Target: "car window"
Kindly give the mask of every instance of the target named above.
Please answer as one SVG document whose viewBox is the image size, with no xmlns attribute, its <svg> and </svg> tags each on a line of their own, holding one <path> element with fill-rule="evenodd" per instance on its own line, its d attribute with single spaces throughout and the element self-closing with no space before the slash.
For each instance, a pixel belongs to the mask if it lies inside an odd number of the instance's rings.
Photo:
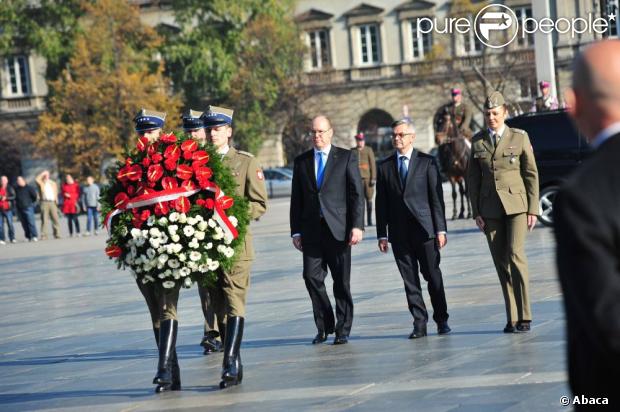
<svg viewBox="0 0 620 412">
<path fill-rule="evenodd" d="M 581 145 L 581 138 L 568 116 L 565 112 L 540 115 L 528 115 L 507 120 L 508 126 L 522 129 L 527 131 L 535 151 L 540 152 L 555 150 L 578 149 Z"/>
</svg>

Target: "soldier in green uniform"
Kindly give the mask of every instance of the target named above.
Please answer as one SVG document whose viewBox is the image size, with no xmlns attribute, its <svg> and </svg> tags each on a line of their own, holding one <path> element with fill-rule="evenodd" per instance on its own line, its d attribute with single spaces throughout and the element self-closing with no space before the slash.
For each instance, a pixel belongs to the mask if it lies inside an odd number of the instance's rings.
<svg viewBox="0 0 620 412">
<path fill-rule="evenodd" d="M 254 252 L 251 233 L 249 227 L 245 237 L 244 247 L 240 251 L 232 270 L 220 273 L 218 286 L 209 292 L 220 324 L 220 331 L 225 331 L 224 338 L 224 359 L 223 359 L 221 388 L 231 385 L 235 385 L 242 382 L 243 372 L 239 351 L 243 333 L 246 300 L 247 292 L 249 288 L 251 263 L 254 258 Z M 244 196 L 249 202 L 251 219 L 256 220 L 265 213 L 267 206 L 267 194 L 262 170 L 254 156 L 247 152 L 237 150 L 229 145 L 229 140 L 232 135 L 232 126 L 233 110 L 214 106 L 209 106 L 202 116 L 206 133 L 216 150 L 230 168 L 238 186 L 236 191 L 239 196 Z"/>
<path fill-rule="evenodd" d="M 529 331 L 532 318 L 530 309 L 528 268 L 524 248 L 527 231 L 533 229 L 536 223 L 539 207 L 539 188 L 538 173 L 532 147 L 527 133 L 523 130 L 510 128 L 505 125 L 507 110 L 502 94 L 496 91 L 490 94 L 485 101 L 485 118 L 488 128 L 478 133 L 473 137 L 471 155 L 468 172 L 468 186 L 474 218 L 478 227 L 485 233 L 502 289 L 506 308 L 507 322 L 504 333 Z"/>
<path fill-rule="evenodd" d="M 145 300 L 149 310 L 156 342 L 159 352 L 158 371 L 152 383 L 157 385 L 155 390 L 157 393 L 181 389 L 180 372 L 176 351 L 176 340 L 178 328 L 177 307 L 180 285 L 170 289 L 164 289 L 160 282 L 155 283 L 151 282 L 144 283 L 138 279 L 137 285 Z M 141 109 L 134 119 L 136 132 L 142 137 L 146 137 L 151 144 L 159 139 L 164 123 L 166 114 L 150 110 Z"/>
<path fill-rule="evenodd" d="M 373 199 L 374 195 L 374 189 L 376 181 L 376 165 L 374 152 L 371 147 L 365 145 L 365 138 L 364 134 L 360 132 L 355 136 L 356 142 L 356 147 L 352 148 L 352 150 L 357 150 L 359 162 L 359 169 L 363 184 L 366 203 L 367 221 L 367 226 L 372 226 Z"/>
<path fill-rule="evenodd" d="M 447 132 L 450 127 L 455 133 L 458 129 L 459 134 L 469 139 L 473 135 L 470 126 L 472 118 L 472 111 L 468 104 L 462 101 L 462 91 L 458 88 L 451 88 L 451 102 L 443 105 L 437 110 L 434 119 L 435 132 Z M 446 121 L 451 123 L 446 125 Z M 448 136 L 451 137 L 456 137 L 456 133 L 454 136 Z"/>
<path fill-rule="evenodd" d="M 204 355 L 215 352 L 219 352 L 223 350 L 223 346 L 219 336 L 221 336 L 219 331 L 217 317 L 213 309 L 213 305 L 209 290 L 198 282 L 198 290 L 201 302 L 201 306 L 204 318 L 204 330 L 203 337 L 200 344 L 204 349 Z M 199 111 L 191 110 L 191 109 L 182 114 L 183 130 L 188 133 L 202 148 L 207 142 L 204 123 L 201 117 L 203 113 Z"/>
</svg>

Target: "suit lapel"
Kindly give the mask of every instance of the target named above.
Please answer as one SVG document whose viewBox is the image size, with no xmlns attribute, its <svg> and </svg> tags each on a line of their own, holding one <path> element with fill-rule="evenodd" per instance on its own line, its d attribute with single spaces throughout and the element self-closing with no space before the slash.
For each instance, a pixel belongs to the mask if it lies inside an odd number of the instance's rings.
<svg viewBox="0 0 620 412">
<path fill-rule="evenodd" d="M 314 153 L 314 149 L 311 149 L 308 154 L 306 161 L 306 167 L 309 178 L 311 180 L 313 187 L 314 191 L 318 189 L 316 178 L 315 168 L 314 161 L 315 156 Z"/>
<path fill-rule="evenodd" d="M 495 149 L 489 133 L 487 129 L 484 132 L 483 140 L 482 138 L 482 143 L 491 154 L 493 154 Z"/>
<path fill-rule="evenodd" d="M 400 179 L 400 174 L 398 169 L 399 165 L 399 155 L 397 151 L 392 157 L 392 164 L 389 168 L 391 169 L 393 178 L 396 180 L 396 185 L 399 189 L 401 193 L 405 190 L 404 189 L 402 183 Z"/>
<path fill-rule="evenodd" d="M 323 186 L 329 181 L 329 177 L 337 163 L 339 156 L 339 154 L 336 147 L 332 145 L 331 149 L 327 158 L 327 160 L 324 171 L 323 182 Z"/>
<path fill-rule="evenodd" d="M 504 149 L 504 147 L 508 144 L 507 142 L 511 136 L 511 132 L 507 125 L 506 125 L 503 136 L 500 137 L 500 140 L 495 149 L 497 152 L 498 150 L 500 154 Z"/>
<path fill-rule="evenodd" d="M 412 153 L 411 157 L 409 161 L 408 170 L 406 179 L 405 186 L 403 189 L 403 193 L 405 191 L 407 186 L 410 185 L 410 181 L 413 179 L 412 177 L 416 171 L 417 168 L 419 163 L 417 160 L 418 155 L 418 151 L 414 149 Z"/>
</svg>

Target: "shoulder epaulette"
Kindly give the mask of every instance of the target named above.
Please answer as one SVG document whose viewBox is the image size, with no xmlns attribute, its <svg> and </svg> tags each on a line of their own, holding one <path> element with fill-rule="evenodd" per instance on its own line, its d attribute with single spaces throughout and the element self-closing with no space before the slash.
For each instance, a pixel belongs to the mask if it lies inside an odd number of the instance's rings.
<svg viewBox="0 0 620 412">
<path fill-rule="evenodd" d="M 515 128 L 511 128 L 511 131 L 516 132 L 514 133 L 527 134 L 527 132 L 521 129 Z"/>
<path fill-rule="evenodd" d="M 237 150 L 237 154 L 238 153 L 245 156 L 250 157 L 254 157 L 254 155 L 250 153 L 245 151 Z"/>
</svg>

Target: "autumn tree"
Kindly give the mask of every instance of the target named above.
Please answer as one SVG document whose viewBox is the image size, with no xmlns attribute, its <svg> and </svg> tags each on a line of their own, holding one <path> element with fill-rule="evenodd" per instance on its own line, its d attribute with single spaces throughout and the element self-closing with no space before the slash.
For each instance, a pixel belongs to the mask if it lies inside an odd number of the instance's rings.
<svg viewBox="0 0 620 412">
<path fill-rule="evenodd" d="M 92 3 L 82 2 L 86 14 L 80 24 L 80 29 L 75 41 L 75 48 L 68 65 L 59 79 L 50 83 L 52 93 L 47 111 L 39 117 L 40 125 L 33 141 L 39 153 L 55 157 L 61 171 L 78 175 L 99 174 L 102 161 L 110 157 L 119 156 L 126 145 L 135 139 L 132 118 L 141 107 L 168 112 L 167 128 L 177 125 L 180 102 L 178 97 L 169 95 L 169 83 L 163 74 L 163 62 L 157 58 L 161 40 L 152 28 L 141 24 L 137 8 L 122 0 L 101 0 Z"/>
<path fill-rule="evenodd" d="M 166 47 L 161 50 L 166 59 L 168 72 L 177 88 L 183 91 L 187 105 L 193 108 L 203 108 L 207 103 L 226 105 L 235 109 L 235 139 L 242 148 L 256 152 L 266 135 L 280 132 L 279 127 L 285 123 L 292 106 L 296 104 L 299 97 L 298 87 L 302 69 L 304 47 L 293 19 L 293 0 L 214 0 L 207 2 L 199 0 L 178 0 L 173 3 L 176 21 L 180 26 L 180 31 L 167 33 Z"/>
</svg>

